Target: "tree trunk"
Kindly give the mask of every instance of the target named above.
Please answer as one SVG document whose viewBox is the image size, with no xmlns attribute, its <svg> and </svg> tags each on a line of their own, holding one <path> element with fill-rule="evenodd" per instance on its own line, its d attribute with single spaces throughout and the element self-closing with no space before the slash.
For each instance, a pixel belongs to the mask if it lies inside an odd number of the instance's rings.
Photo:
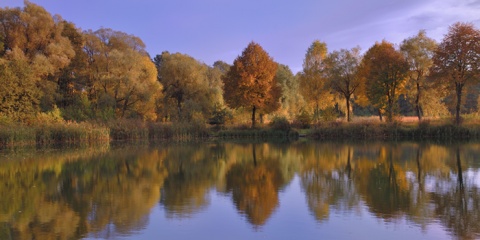
<svg viewBox="0 0 480 240">
<path fill-rule="evenodd" d="M 382 112 L 381 114 L 381 110 L 382 109 L 378 108 L 378 112 L 380 121 L 381 123 L 383 121 Z"/>
<path fill-rule="evenodd" d="M 420 162 L 420 147 L 418 147 L 417 150 L 416 154 L 417 170 L 418 168 L 417 179 L 418 183 L 421 184 L 422 182 L 421 178 L 421 174 L 422 170 Z"/>
<path fill-rule="evenodd" d="M 181 121 L 182 121 L 182 114 L 181 103 L 182 103 L 180 99 L 177 99 L 177 104 L 178 116 L 178 120 Z"/>
<path fill-rule="evenodd" d="M 263 124 L 264 122 L 264 114 L 260 113 L 262 114 L 259 114 L 259 118 L 260 124 Z"/>
<path fill-rule="evenodd" d="M 418 82 L 416 83 L 417 91 L 415 102 L 415 107 L 418 119 L 420 122 L 422 119 L 422 115 L 419 103 L 420 101 L 420 85 Z"/>
<path fill-rule="evenodd" d="M 254 105 L 252 109 L 252 123 L 251 128 L 255 128 L 255 118 L 256 106 Z"/>
<path fill-rule="evenodd" d="M 460 119 L 461 102 L 463 86 L 465 86 L 461 83 L 456 83 L 456 94 L 457 98 L 456 109 L 456 115 L 455 119 L 456 125 L 460 125 L 461 117 Z"/>
<path fill-rule="evenodd" d="M 387 122 L 393 122 L 393 100 L 389 99 L 387 103 L 388 104 L 387 109 Z"/>
<path fill-rule="evenodd" d="M 456 150 L 457 166 L 458 173 L 457 178 L 459 186 L 459 187 L 462 191 L 464 187 L 463 178 L 462 169 L 460 155 L 460 150 L 458 146 L 457 146 Z"/>
<path fill-rule="evenodd" d="M 255 144 L 253 144 L 252 147 L 252 152 L 254 163 L 255 168 L 257 165 L 256 151 Z"/>
<path fill-rule="evenodd" d="M 351 173 L 352 169 L 351 164 L 351 152 L 350 148 L 348 148 L 347 163 L 347 165 L 345 169 L 346 170 L 348 179 L 351 179 Z"/>
<path fill-rule="evenodd" d="M 347 122 L 350 122 L 351 121 L 350 114 L 350 103 L 349 99 L 351 98 L 347 97 L 346 98 L 346 107 L 347 111 L 346 109 L 347 117 Z"/>
</svg>

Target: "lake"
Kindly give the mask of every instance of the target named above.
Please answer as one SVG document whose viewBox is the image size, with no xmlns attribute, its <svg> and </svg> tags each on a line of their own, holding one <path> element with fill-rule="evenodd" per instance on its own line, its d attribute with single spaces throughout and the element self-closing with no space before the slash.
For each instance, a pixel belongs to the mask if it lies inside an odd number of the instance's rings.
<svg viewBox="0 0 480 240">
<path fill-rule="evenodd" d="M 291 143 L 262 143 L 225 142 L 121 145 L 117 146 L 101 145 L 94 148 L 32 149 L 17 148 L 0 151 L 0 239 L 410 239 L 480 239 L 480 143 L 442 144 L 421 142 L 373 142 L 351 143 L 298 141 Z"/>
</svg>

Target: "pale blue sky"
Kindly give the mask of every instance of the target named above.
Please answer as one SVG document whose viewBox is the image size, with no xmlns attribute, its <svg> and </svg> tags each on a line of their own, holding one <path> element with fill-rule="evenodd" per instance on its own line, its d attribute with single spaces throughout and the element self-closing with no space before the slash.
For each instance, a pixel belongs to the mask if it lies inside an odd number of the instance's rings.
<svg viewBox="0 0 480 240">
<path fill-rule="evenodd" d="M 450 25 L 458 21 L 471 22 L 480 28 L 480 0 L 340 0 L 334 1 L 314 0 L 196 0 L 39 0 L 30 0 L 53 14 L 57 14 L 84 30 L 106 27 L 138 36 L 144 41 L 152 58 L 163 51 L 178 52 L 187 54 L 209 65 L 218 60 L 222 60 L 230 64 L 252 40 L 259 43 L 277 62 L 288 65 L 295 72 L 300 71 L 306 50 L 314 40 L 318 39 L 327 43 L 329 51 L 359 46 L 365 51 L 377 41 L 385 40 L 398 44 L 404 39 L 414 35 L 421 29 L 425 29 L 428 36 L 440 41 Z M 23 0 L 1 0 L 0 7 L 12 7 L 23 6 Z"/>
</svg>

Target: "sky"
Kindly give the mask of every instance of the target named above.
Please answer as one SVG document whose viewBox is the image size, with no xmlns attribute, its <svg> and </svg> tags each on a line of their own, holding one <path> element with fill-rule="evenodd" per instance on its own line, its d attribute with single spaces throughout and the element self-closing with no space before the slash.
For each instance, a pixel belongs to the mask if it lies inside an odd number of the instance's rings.
<svg viewBox="0 0 480 240">
<path fill-rule="evenodd" d="M 470 22 L 480 29 L 480 0 L 330 0 L 152 0 L 31 0 L 30 2 L 40 5 L 53 15 L 58 14 L 64 19 L 74 23 L 81 30 L 96 30 L 103 27 L 139 36 L 144 42 L 148 51 L 152 58 L 163 51 L 178 52 L 189 55 L 200 61 L 210 65 L 219 60 L 232 64 L 235 58 L 239 56 L 249 43 L 253 41 L 261 45 L 277 63 L 288 65 L 294 73 L 302 70 L 302 63 L 308 48 L 316 39 L 326 43 L 329 52 L 342 49 L 350 49 L 359 45 L 364 52 L 375 43 L 384 40 L 397 44 L 417 34 L 419 30 L 425 30 L 428 36 L 440 42 L 448 30 L 449 26 L 456 22 Z M 23 0 L 0 0 L 0 7 L 23 7 Z"/>
</svg>

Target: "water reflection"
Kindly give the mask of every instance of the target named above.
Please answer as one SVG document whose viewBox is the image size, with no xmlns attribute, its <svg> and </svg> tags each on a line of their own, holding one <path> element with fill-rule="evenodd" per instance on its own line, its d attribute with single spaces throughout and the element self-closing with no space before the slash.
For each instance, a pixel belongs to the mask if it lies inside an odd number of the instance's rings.
<svg viewBox="0 0 480 240">
<path fill-rule="evenodd" d="M 227 191 L 232 193 L 232 197 L 236 207 L 240 213 L 245 214 L 249 222 L 256 226 L 260 226 L 264 224 L 277 207 L 279 203 L 278 194 L 279 190 L 285 183 L 285 179 L 279 168 L 280 166 L 278 159 L 268 155 L 264 155 L 257 157 L 256 144 L 252 144 L 252 151 L 251 158 L 245 158 L 232 165 L 226 176 L 226 187 Z"/>
<path fill-rule="evenodd" d="M 238 215 L 255 229 L 266 227 L 282 206 L 281 194 L 297 174 L 305 203 L 311 215 L 300 221 L 313 221 L 324 224 L 339 216 L 358 213 L 365 209 L 378 219 L 388 222 L 417 226 L 426 232 L 432 224 L 440 223 L 455 239 L 474 239 L 480 237 L 480 164 L 478 160 L 480 149 L 477 143 L 450 146 L 422 143 L 373 143 L 365 144 L 311 143 L 299 142 L 292 144 L 271 144 L 265 143 L 245 144 L 227 143 L 177 144 L 148 147 L 131 146 L 114 149 L 95 149 L 2 155 L 0 168 L 0 239 L 76 239 L 85 237 L 114 238 L 134 235 L 150 226 L 150 216 L 156 207 L 162 208 L 166 219 L 185 221 L 196 217 L 200 214 L 212 212 L 211 193 L 220 194 L 228 198 Z"/>
</svg>

